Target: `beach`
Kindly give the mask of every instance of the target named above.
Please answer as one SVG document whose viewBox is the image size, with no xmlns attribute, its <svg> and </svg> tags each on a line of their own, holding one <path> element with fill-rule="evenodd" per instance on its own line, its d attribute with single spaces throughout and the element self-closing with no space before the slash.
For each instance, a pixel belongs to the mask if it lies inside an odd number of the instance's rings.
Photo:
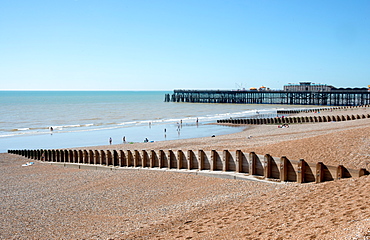
<svg viewBox="0 0 370 240">
<path fill-rule="evenodd" d="M 370 187 L 370 177 L 352 178 L 318 184 L 312 183 L 303 184 L 248 181 L 224 179 L 166 171 L 128 169 L 120 171 L 95 171 L 65 168 L 40 162 L 28 167 L 20 166 L 29 159 L 14 155 L 4 153 L 0 155 L 1 173 L 1 209 L 2 221 L 0 235 L 1 239 L 370 239 L 370 233 Z M 349 121 L 320 123 L 291 124 L 288 128 L 279 128 L 275 125 L 247 125 L 242 132 L 198 138 L 163 141 L 145 143 L 119 144 L 79 148 L 79 149 L 130 150 L 170 149 L 175 150 L 241 150 L 279 157 L 283 156 L 295 160 L 303 159 L 312 163 L 322 162 L 328 165 L 343 165 L 349 169 L 370 168 L 370 118 Z M 370 108 L 355 108 L 346 110 L 324 111 L 317 113 L 301 113 L 297 115 L 351 115 L 370 113 Z"/>
</svg>

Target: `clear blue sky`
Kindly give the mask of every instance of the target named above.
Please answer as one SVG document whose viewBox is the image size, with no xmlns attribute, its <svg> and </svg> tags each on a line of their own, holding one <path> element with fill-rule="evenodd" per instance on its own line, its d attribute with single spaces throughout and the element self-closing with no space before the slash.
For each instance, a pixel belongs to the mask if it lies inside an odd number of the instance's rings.
<svg viewBox="0 0 370 240">
<path fill-rule="evenodd" d="M 292 0 L 250 0 L 184 0 L 152 1 L 138 0 L 75 0 L 49 1 L 1 0 L 0 8 L 0 89 L 33 89 L 146 90 L 199 89 L 236 89 L 237 85 L 248 88 L 264 85 L 273 89 L 281 89 L 284 84 L 305 81 L 329 84 L 338 87 L 367 87 L 370 83 L 370 1 L 312 0 L 308 1 Z"/>
</svg>

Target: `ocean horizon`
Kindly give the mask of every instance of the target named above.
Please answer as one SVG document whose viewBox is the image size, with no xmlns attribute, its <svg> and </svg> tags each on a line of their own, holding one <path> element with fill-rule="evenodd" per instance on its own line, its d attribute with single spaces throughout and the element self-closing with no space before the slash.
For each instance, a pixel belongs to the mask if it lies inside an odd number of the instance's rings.
<svg viewBox="0 0 370 240">
<path fill-rule="evenodd" d="M 114 145 L 122 143 L 125 136 L 127 142 L 142 142 L 146 137 L 150 141 L 160 141 L 228 134 L 240 131 L 246 127 L 231 127 L 212 124 L 219 119 L 245 117 L 251 117 L 261 114 L 276 114 L 277 109 L 295 108 L 298 106 L 245 104 L 184 103 L 164 102 L 164 95 L 172 91 L 0 91 L 0 152 L 5 152 L 9 149 L 24 149 L 28 148 L 37 149 L 64 148 L 104 145 L 108 145 L 111 137 Z"/>
</svg>

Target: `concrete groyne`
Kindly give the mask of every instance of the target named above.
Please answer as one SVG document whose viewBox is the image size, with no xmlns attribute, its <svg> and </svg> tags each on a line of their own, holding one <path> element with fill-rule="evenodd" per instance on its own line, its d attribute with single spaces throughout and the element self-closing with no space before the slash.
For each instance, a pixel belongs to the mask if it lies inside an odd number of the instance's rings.
<svg viewBox="0 0 370 240">
<path fill-rule="evenodd" d="M 328 181 L 338 180 L 344 178 L 359 177 L 370 174 L 366 169 L 348 169 L 342 165 L 334 166 L 328 166 L 321 162 L 315 163 L 308 163 L 303 159 L 297 160 L 291 160 L 284 156 L 279 158 L 270 156 L 269 154 L 262 155 L 258 155 L 253 152 L 246 153 L 240 150 L 233 151 L 225 150 L 221 151 L 213 150 L 209 151 L 199 150 L 176 151 L 170 150 L 78 150 L 56 149 L 49 150 L 40 149 L 36 150 L 8 150 L 8 153 L 20 155 L 27 158 L 48 163 L 58 164 L 68 167 L 73 167 L 81 169 L 92 169 L 96 170 L 101 169 L 108 170 L 131 169 L 147 169 L 170 170 L 179 171 L 204 175 L 210 175 L 236 179 L 246 179 L 250 178 L 278 182 L 291 182 L 306 183 L 313 182 L 318 183 Z"/>
</svg>

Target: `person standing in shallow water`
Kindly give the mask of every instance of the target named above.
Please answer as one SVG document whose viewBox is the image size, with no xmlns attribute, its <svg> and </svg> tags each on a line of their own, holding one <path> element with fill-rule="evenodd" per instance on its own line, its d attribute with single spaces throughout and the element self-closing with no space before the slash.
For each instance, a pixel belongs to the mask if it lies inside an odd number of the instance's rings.
<svg viewBox="0 0 370 240">
<path fill-rule="evenodd" d="M 110 138 L 109 140 L 110 146 L 112 143 L 112 138 Z"/>
</svg>

